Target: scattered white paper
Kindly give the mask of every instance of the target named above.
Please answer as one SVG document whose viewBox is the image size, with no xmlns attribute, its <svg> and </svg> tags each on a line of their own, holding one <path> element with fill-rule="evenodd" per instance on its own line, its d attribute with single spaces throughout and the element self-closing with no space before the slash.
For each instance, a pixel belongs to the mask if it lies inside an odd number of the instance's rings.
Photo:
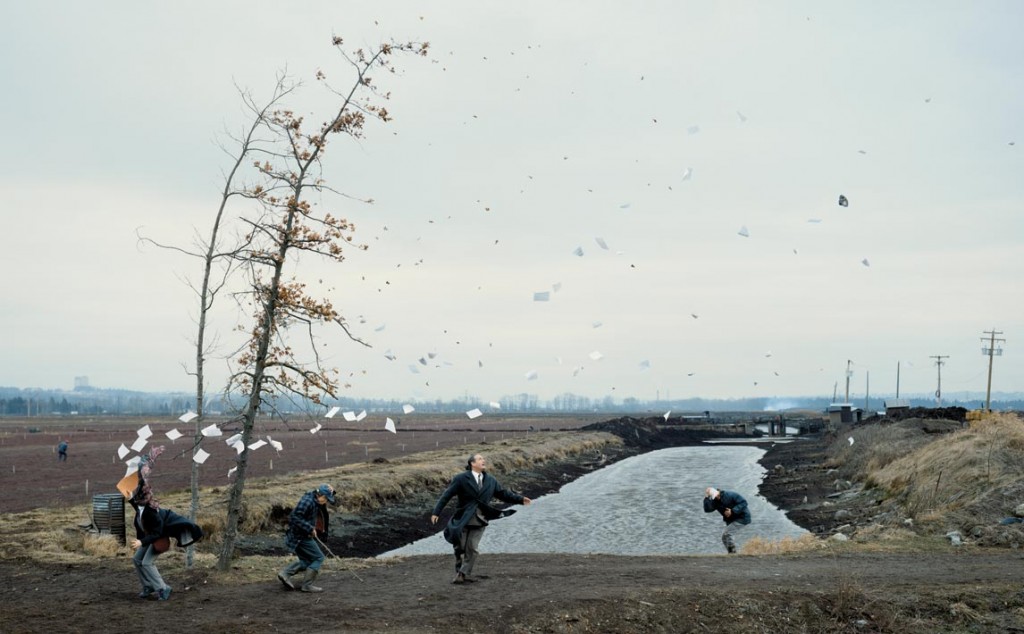
<svg viewBox="0 0 1024 634">
<path fill-rule="evenodd" d="M 694 126 L 689 126 L 687 129 L 687 133 L 690 135 L 694 135 L 700 132 L 700 130 L 699 126 L 693 125 Z"/>
<path fill-rule="evenodd" d="M 210 454 L 200 448 L 196 452 L 193 457 L 193 461 L 200 465 L 204 463 L 209 458 Z"/>
<path fill-rule="evenodd" d="M 429 352 L 428 351 L 427 356 L 430 359 L 434 359 L 437 355 L 437 353 L 435 352 Z"/>
<path fill-rule="evenodd" d="M 603 323 L 600 321 L 595 321 L 593 322 L 592 323 L 592 328 L 596 329 L 602 327 Z"/>
<path fill-rule="evenodd" d="M 334 406 L 325 414 L 325 418 L 332 418 L 340 411 L 340 407 L 336 406 Z"/>
<path fill-rule="evenodd" d="M 201 430 L 201 434 L 206 437 L 218 437 L 222 435 L 221 431 L 216 424 L 211 424 Z"/>
<path fill-rule="evenodd" d="M 269 444 L 261 439 L 250 444 L 248 447 L 250 451 L 255 451 Z"/>
<path fill-rule="evenodd" d="M 199 416 L 196 412 L 188 411 L 177 419 L 181 422 L 187 423 L 193 420 Z"/>
<path fill-rule="evenodd" d="M 561 282 L 557 282 L 552 285 L 552 291 L 556 293 L 560 291 L 562 287 L 562 283 Z"/>
<path fill-rule="evenodd" d="M 283 445 L 281 442 L 273 440 L 268 434 L 267 439 L 268 443 L 276 450 L 279 452 L 283 449 Z"/>
<path fill-rule="evenodd" d="M 356 421 L 360 421 L 366 418 L 367 414 L 366 410 L 362 410 L 356 417 Z"/>
<path fill-rule="evenodd" d="M 242 433 L 236 433 L 230 437 L 225 440 L 225 443 L 229 446 L 231 446 L 238 442 L 242 439 Z"/>
<path fill-rule="evenodd" d="M 245 449 L 245 445 L 239 440 L 229 446 L 236 450 L 236 454 L 241 454 Z"/>
<path fill-rule="evenodd" d="M 382 324 L 375 328 L 375 332 L 380 332 L 384 330 L 386 326 L 386 324 Z"/>
<path fill-rule="evenodd" d="M 575 377 L 582 371 L 583 367 L 581 366 L 575 366 L 572 372 L 572 376 Z"/>
<path fill-rule="evenodd" d="M 390 361 L 394 361 L 397 358 L 391 350 L 389 350 L 385 352 L 384 357 Z"/>
<path fill-rule="evenodd" d="M 603 358 L 603 354 L 596 350 L 589 354 L 589 356 L 592 360 L 597 361 Z"/>
<path fill-rule="evenodd" d="M 415 411 L 415 407 L 410 404 L 407 404 L 403 405 L 403 413 L 405 414 L 409 414 Z"/>
<path fill-rule="evenodd" d="M 538 374 L 536 370 L 530 370 L 525 374 L 525 378 L 528 380 L 535 380 L 538 378 Z"/>
<path fill-rule="evenodd" d="M 397 432 L 394 421 L 390 418 L 386 418 L 385 430 L 396 434 Z"/>
<path fill-rule="evenodd" d="M 639 366 L 641 370 L 646 370 L 650 368 L 651 364 L 649 360 L 644 360 L 640 362 Z"/>
<path fill-rule="evenodd" d="M 573 254 L 581 258 L 584 254 L 584 250 L 583 252 L 582 246 L 578 246 L 574 251 L 573 249 Z"/>
<path fill-rule="evenodd" d="M 319 422 L 315 427 L 309 430 L 311 434 L 316 434 L 322 427 L 322 426 Z"/>
<path fill-rule="evenodd" d="M 740 111 L 737 110 L 736 113 L 741 123 L 743 123 L 747 121 L 747 117 L 743 115 Z"/>
<path fill-rule="evenodd" d="M 619 208 L 622 209 L 628 209 L 632 206 L 631 205 L 630 203 L 624 203 L 626 204 L 621 204 Z"/>
<path fill-rule="evenodd" d="M 131 449 L 134 451 L 139 452 L 148 442 L 147 438 L 140 437 L 132 444 Z"/>
<path fill-rule="evenodd" d="M 344 419 L 349 422 L 353 422 L 356 421 L 356 415 L 354 411 L 347 411 L 343 413 L 343 415 Z"/>
<path fill-rule="evenodd" d="M 533 301 L 538 302 L 546 302 L 550 300 L 550 292 L 546 291 L 541 292 L 535 292 L 533 295 Z"/>
<path fill-rule="evenodd" d="M 500 403 L 493 401 L 489 403 L 489 406 L 493 409 L 499 410 L 501 407 Z"/>
<path fill-rule="evenodd" d="M 478 417 L 483 416 L 481 410 L 475 407 L 474 409 L 467 411 L 466 414 L 469 419 L 474 419 Z"/>
<path fill-rule="evenodd" d="M 148 439 L 153 433 L 149 425 L 146 425 L 137 430 L 137 437 L 144 439 Z"/>
<path fill-rule="evenodd" d="M 420 357 L 418 360 L 418 361 L 420 364 L 425 366 L 428 365 L 428 364 L 425 358 L 424 357 Z"/>
<path fill-rule="evenodd" d="M 749 237 L 750 235 L 747 227 L 745 225 L 741 227 L 741 229 L 737 232 L 739 236 L 745 237 Z"/>
<path fill-rule="evenodd" d="M 123 460 L 126 455 L 131 451 L 122 443 L 118 449 L 118 458 Z"/>
<path fill-rule="evenodd" d="M 176 428 L 169 431 L 165 434 L 167 438 L 173 441 L 182 436 L 182 435 Z"/>
<path fill-rule="evenodd" d="M 607 244 L 603 238 L 601 237 L 595 237 L 595 241 L 598 246 L 604 250 L 608 250 L 609 248 Z"/>
<path fill-rule="evenodd" d="M 138 465 L 141 460 L 141 456 L 136 456 L 132 458 L 125 462 L 126 466 L 126 476 L 130 475 L 138 470 Z"/>
<path fill-rule="evenodd" d="M 848 437 L 848 441 L 851 446 L 854 444 L 854 439 L 851 435 L 851 437 Z"/>
<path fill-rule="evenodd" d="M 868 259 L 866 258 L 865 258 L 860 262 L 866 267 L 870 267 L 870 263 Z"/>
<path fill-rule="evenodd" d="M 230 468 L 227 473 L 227 477 L 229 477 L 230 478 L 232 474 L 236 472 L 238 468 L 237 466 Z"/>
<path fill-rule="evenodd" d="M 809 223 L 819 223 L 823 222 L 821 218 L 810 218 L 806 221 Z"/>
<path fill-rule="evenodd" d="M 682 181 L 686 181 L 691 180 L 693 172 L 693 168 L 687 167 L 684 172 L 681 179 Z"/>
<path fill-rule="evenodd" d="M 670 416 L 671 412 L 671 410 L 668 410 L 663 416 L 666 422 L 667 422 Z"/>
<path fill-rule="evenodd" d="M 414 365 L 410 364 L 408 367 L 409 371 L 414 374 L 420 374 L 420 372 L 418 368 Z"/>
</svg>

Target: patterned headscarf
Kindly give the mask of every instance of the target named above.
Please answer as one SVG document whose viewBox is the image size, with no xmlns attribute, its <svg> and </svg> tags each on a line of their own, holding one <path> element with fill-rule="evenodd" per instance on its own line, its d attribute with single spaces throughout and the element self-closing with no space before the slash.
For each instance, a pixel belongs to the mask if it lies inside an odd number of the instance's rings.
<svg viewBox="0 0 1024 634">
<path fill-rule="evenodd" d="M 151 448 L 149 453 L 142 456 L 139 468 L 139 489 L 135 500 L 141 504 L 146 505 L 155 510 L 160 508 L 158 499 L 153 496 L 152 489 L 148 479 L 152 466 L 156 459 L 164 450 L 164 446 L 160 446 Z"/>
</svg>

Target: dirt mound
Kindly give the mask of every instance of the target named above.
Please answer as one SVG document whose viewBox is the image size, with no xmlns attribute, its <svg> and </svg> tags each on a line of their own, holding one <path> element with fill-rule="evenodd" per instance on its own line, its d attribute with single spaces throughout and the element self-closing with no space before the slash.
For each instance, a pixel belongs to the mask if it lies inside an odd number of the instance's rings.
<svg viewBox="0 0 1024 634">
<path fill-rule="evenodd" d="M 909 408 L 905 410 L 894 410 L 887 414 L 885 418 L 895 421 L 900 421 L 908 419 L 917 419 L 948 420 L 962 422 L 966 421 L 967 410 L 964 407 L 955 407 L 935 408 L 917 407 Z"/>
</svg>

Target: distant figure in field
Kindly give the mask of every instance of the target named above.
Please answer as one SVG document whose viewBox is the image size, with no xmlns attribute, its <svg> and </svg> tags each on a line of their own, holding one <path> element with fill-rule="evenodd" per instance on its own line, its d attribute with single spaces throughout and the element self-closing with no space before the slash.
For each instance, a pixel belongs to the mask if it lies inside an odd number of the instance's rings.
<svg viewBox="0 0 1024 634">
<path fill-rule="evenodd" d="M 58 461 L 63 462 L 67 460 L 67 456 L 68 442 L 65 440 L 61 440 L 57 446 L 58 456 Z"/>
<path fill-rule="evenodd" d="M 171 593 L 171 588 L 163 580 L 155 564 L 155 558 L 170 548 L 170 537 L 174 538 L 182 548 L 202 539 L 203 533 L 199 526 L 187 519 L 167 509 L 162 509 L 153 494 L 147 479 L 154 461 L 163 450 L 163 446 L 154 448 L 146 455 L 142 456 L 138 470 L 138 484 L 129 500 L 136 513 L 133 523 L 136 531 L 136 537 L 131 546 L 136 549 L 133 560 L 142 588 L 139 598 L 145 599 L 155 594 L 158 600 L 166 601 Z"/>
<path fill-rule="evenodd" d="M 703 501 L 703 508 L 706 513 L 717 511 L 721 514 L 726 525 L 722 535 L 722 541 L 730 555 L 737 551 L 733 535 L 751 523 L 751 517 L 746 500 L 740 495 L 734 492 L 708 487 L 705 492 L 705 497 Z"/>
<path fill-rule="evenodd" d="M 278 573 L 278 578 L 287 590 L 298 590 L 315 593 L 322 592 L 322 588 L 312 584 L 318 575 L 325 556 L 317 544 L 318 537 L 327 538 L 329 523 L 329 514 L 325 504 L 337 505 L 334 488 L 327 484 L 321 484 L 318 488 L 304 494 L 291 513 L 285 539 L 286 547 L 297 555 L 298 559 Z M 301 585 L 297 586 L 291 579 L 296 574 L 305 571 Z"/>
<path fill-rule="evenodd" d="M 444 532 L 444 538 L 454 546 L 456 576 L 451 583 L 458 584 L 476 581 L 471 575 L 478 552 L 478 546 L 489 521 L 512 514 L 514 510 L 498 510 L 489 504 L 493 497 L 510 504 L 531 504 L 532 500 L 500 485 L 494 477 L 486 472 L 486 459 L 480 454 L 474 454 L 467 460 L 465 471 L 454 476 L 451 483 L 438 500 L 432 512 L 431 523 L 436 524 L 443 509 L 453 497 L 457 497 L 457 507 Z"/>
</svg>

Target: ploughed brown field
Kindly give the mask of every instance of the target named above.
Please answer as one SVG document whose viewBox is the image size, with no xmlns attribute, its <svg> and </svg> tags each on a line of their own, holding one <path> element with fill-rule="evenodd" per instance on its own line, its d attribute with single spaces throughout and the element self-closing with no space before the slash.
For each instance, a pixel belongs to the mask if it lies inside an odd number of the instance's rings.
<svg viewBox="0 0 1024 634">
<path fill-rule="evenodd" d="M 140 427 L 148 424 L 153 432 L 143 452 L 154 446 L 165 446 L 153 475 L 154 488 L 164 493 L 189 488 L 194 424 L 183 424 L 174 418 L 88 417 L 34 418 L 0 418 L 0 512 L 19 512 L 42 507 L 64 507 L 87 504 L 95 493 L 116 493 L 115 484 L 124 476 L 126 468 L 116 453 L 121 443 L 130 448 Z M 358 423 L 344 421 L 340 413 L 333 419 L 276 420 L 257 423 L 258 438 L 269 436 L 285 445 L 280 453 L 268 445 L 250 453 L 249 477 L 268 477 L 405 455 L 434 449 L 492 442 L 534 433 L 571 429 L 614 417 L 608 414 L 522 417 L 487 413 L 472 421 L 462 413 L 449 415 L 417 414 L 391 416 L 398 429 L 397 435 L 384 430 L 386 414 L 370 414 Z M 222 486 L 229 483 L 228 470 L 236 464 L 236 452 L 223 441 L 241 429 L 239 424 L 224 424 L 222 437 L 204 438 L 202 448 L 212 454 L 200 469 L 200 486 Z M 67 462 L 58 462 L 56 446 L 62 438 L 69 442 Z M 164 434 L 173 428 L 185 434 L 172 443 Z M 315 435 L 309 432 L 318 422 L 324 426 Z M 202 424 L 223 423 L 224 419 L 211 419 Z"/>
</svg>

